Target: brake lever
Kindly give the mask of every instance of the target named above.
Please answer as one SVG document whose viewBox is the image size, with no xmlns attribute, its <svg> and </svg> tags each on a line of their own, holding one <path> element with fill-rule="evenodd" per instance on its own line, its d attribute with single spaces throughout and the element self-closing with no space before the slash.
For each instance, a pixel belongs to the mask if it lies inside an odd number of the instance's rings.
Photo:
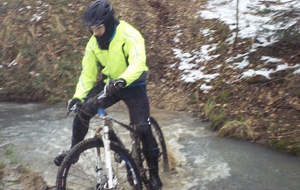
<svg viewBox="0 0 300 190">
<path fill-rule="evenodd" d="M 66 114 L 67 117 L 72 111 L 73 110 L 69 110 Z"/>
<path fill-rule="evenodd" d="M 108 94 L 106 88 L 103 88 L 105 89 L 101 92 L 99 93 L 101 94 L 97 95 L 97 99 L 100 100 L 98 99 L 102 99 L 108 96 Z M 74 105 L 73 106 L 66 114 L 67 117 L 71 112 L 75 111 L 77 107 L 77 103 Z"/>
<path fill-rule="evenodd" d="M 108 96 L 108 94 L 106 88 L 104 88 L 102 92 L 101 91 L 97 98 L 99 100 L 104 98 Z"/>
<path fill-rule="evenodd" d="M 77 104 L 76 104 L 74 105 L 73 105 L 71 109 L 67 112 L 66 116 L 67 116 L 72 112 L 76 110 Z"/>
</svg>

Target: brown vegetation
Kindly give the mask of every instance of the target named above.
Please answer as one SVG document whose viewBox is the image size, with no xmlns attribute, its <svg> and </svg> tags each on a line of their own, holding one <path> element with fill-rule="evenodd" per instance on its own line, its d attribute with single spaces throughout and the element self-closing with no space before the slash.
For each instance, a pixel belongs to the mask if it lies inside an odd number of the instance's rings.
<svg viewBox="0 0 300 190">
<path fill-rule="evenodd" d="M 214 42 L 218 44 L 217 52 L 221 55 L 214 63 L 202 63 L 211 69 L 217 64 L 222 63 L 235 52 L 242 51 L 251 45 L 252 41 L 246 41 L 241 45 L 233 47 L 227 45 L 224 41 L 229 34 L 228 27 L 217 21 L 202 20 L 197 14 L 203 1 L 152 0 L 120 1 L 112 0 L 118 18 L 127 20 L 142 32 L 146 40 L 148 56 L 148 62 L 151 72 L 148 86 L 151 105 L 159 108 L 190 112 L 194 115 L 210 121 L 212 129 L 218 131 L 219 135 L 251 140 L 288 153 L 300 155 L 300 75 L 294 75 L 289 70 L 276 73 L 270 80 L 263 77 L 255 77 L 244 80 L 236 80 L 236 71 L 229 68 L 224 64 L 219 69 L 220 75 L 217 80 L 212 82 L 213 89 L 207 94 L 199 90 L 202 81 L 195 83 L 183 83 L 179 77 L 180 71 L 169 66 L 179 61 L 174 56 L 172 49 L 178 48 L 188 52 L 208 41 L 199 31 L 206 28 L 216 30 Z M 56 1 L 17 0 L 1 1 L 0 12 L 1 27 L 0 32 L 0 76 L 0 101 L 30 102 L 52 102 L 65 101 L 71 97 L 80 72 L 81 60 L 84 48 L 90 34 L 83 26 L 82 15 L 87 3 L 79 0 L 69 1 L 60 0 Z M 300 63 L 300 45 L 295 38 L 285 34 L 278 43 L 252 54 L 250 58 L 251 62 L 250 68 L 256 69 L 260 68 L 259 54 L 263 52 L 268 55 L 274 55 L 293 64 Z M 181 34 L 181 43 L 176 43 L 172 40 L 177 36 L 179 29 Z M 5 167 L 0 166 L 0 178 L 2 175 Z M 41 180 L 38 184 L 42 187 L 45 183 Z M 207 73 L 213 71 L 208 69 Z"/>
<path fill-rule="evenodd" d="M 251 40 L 246 41 L 241 45 L 233 47 L 226 44 L 225 40 L 229 34 L 228 26 L 214 20 L 203 20 L 197 15 L 203 1 L 191 1 L 157 0 L 113 1 L 118 18 L 127 20 L 141 31 L 146 40 L 148 56 L 148 62 L 151 72 L 148 88 L 152 106 L 160 108 L 191 112 L 196 116 L 200 116 L 210 119 L 213 130 L 219 130 L 222 126 L 234 121 L 242 122 L 246 129 L 251 129 L 251 135 L 246 135 L 247 138 L 274 148 L 293 154 L 300 155 L 300 105 L 299 101 L 300 95 L 300 75 L 293 75 L 291 70 L 275 73 L 270 80 L 263 77 L 255 77 L 244 80 L 236 80 L 237 75 L 236 71 L 229 68 L 224 64 L 219 69 L 220 75 L 217 80 L 211 82 L 214 88 L 207 94 L 198 89 L 203 81 L 195 83 L 185 83 L 181 81 L 178 69 L 173 69 L 169 66 L 179 61 L 173 55 L 173 48 L 179 48 L 188 52 L 207 42 L 207 39 L 198 31 L 207 28 L 216 30 L 214 42 L 219 44 L 216 50 L 221 56 L 212 63 L 202 63 L 209 68 L 205 72 L 209 73 L 217 63 L 222 63 L 235 52 L 241 52 L 252 44 Z M 1 41 L 0 50 L 1 63 L 0 94 L 0 101 L 34 102 L 50 102 L 65 101 L 72 96 L 76 82 L 80 72 L 81 60 L 84 48 L 90 34 L 83 26 L 82 15 L 87 3 L 77 0 L 71 2 L 62 0 L 54 1 L 15 0 L 13 1 L 1 2 L 0 14 L 1 26 L 0 37 Z M 268 55 L 274 55 L 293 64 L 300 63 L 299 51 L 300 45 L 286 34 L 277 44 L 264 48 L 250 55 L 251 64 L 249 68 L 260 69 L 259 54 L 263 52 Z M 179 29 L 181 34 L 181 43 L 175 43 L 173 39 L 177 36 Z M 211 102 L 209 114 L 205 113 L 207 109 L 206 105 Z M 228 136 L 234 136 L 228 132 L 218 132 Z M 245 135 L 238 135 L 240 139 Z"/>
</svg>

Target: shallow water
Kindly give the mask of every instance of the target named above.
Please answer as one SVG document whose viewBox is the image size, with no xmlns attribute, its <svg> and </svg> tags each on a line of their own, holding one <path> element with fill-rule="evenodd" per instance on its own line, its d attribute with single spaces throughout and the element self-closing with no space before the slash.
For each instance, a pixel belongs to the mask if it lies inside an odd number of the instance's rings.
<svg viewBox="0 0 300 190">
<path fill-rule="evenodd" d="M 164 189 L 203 190 L 261 190 L 300 190 L 300 158 L 277 152 L 251 142 L 233 140 L 217 137 L 211 131 L 206 128 L 207 124 L 184 113 L 153 109 L 152 114 L 157 120 L 161 126 L 166 139 L 173 169 L 171 175 L 164 178 Z M 69 148 L 71 131 L 71 124 L 74 115 L 65 116 L 66 112 L 63 104 L 52 105 L 40 104 L 10 104 L 2 103 L 0 106 L 0 148 L 12 148 L 16 157 L 17 161 L 29 167 L 43 176 L 50 187 L 54 185 L 57 168 L 53 163 L 53 158 L 62 151 Z M 126 108 L 122 104 L 118 104 L 108 110 L 111 115 L 125 122 L 128 117 Z"/>
</svg>

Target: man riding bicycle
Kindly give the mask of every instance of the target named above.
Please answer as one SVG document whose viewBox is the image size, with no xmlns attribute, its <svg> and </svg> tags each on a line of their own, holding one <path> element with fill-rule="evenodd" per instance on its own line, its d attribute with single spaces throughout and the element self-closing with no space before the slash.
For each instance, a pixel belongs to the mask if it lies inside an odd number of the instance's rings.
<svg viewBox="0 0 300 190">
<path fill-rule="evenodd" d="M 148 70 L 146 63 L 146 53 L 144 40 L 140 32 L 123 20 L 117 20 L 114 16 L 114 10 L 111 4 L 104 0 L 96 0 L 89 5 L 85 12 L 84 19 L 84 23 L 93 34 L 86 46 L 85 53 L 82 62 L 82 70 L 73 98 L 68 101 L 67 108 L 69 111 L 75 105 L 80 102 L 86 102 L 83 106 L 77 109 L 77 113 L 73 122 L 73 130 L 72 135 L 71 148 L 83 140 L 87 133 L 90 119 L 96 114 L 99 107 L 108 108 L 120 100 L 124 101 L 129 110 L 130 120 L 131 124 L 137 126 L 142 142 L 144 154 L 149 168 L 151 189 L 159 189 L 163 186 L 158 173 L 158 146 L 150 127 L 150 114 L 148 98 L 146 90 L 146 78 Z M 110 96 L 106 97 L 104 101 L 100 105 L 91 103 L 87 99 L 92 98 L 103 90 L 105 87 Z M 58 167 L 67 153 L 67 151 L 59 155 L 53 160 Z M 98 75 L 101 71 L 101 78 L 97 83 Z"/>
</svg>

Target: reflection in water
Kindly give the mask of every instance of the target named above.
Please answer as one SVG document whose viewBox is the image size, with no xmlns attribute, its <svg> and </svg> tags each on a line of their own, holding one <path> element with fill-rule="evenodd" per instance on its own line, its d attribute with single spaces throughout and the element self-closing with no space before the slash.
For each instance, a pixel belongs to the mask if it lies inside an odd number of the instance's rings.
<svg viewBox="0 0 300 190">
<path fill-rule="evenodd" d="M 164 189 L 203 190 L 219 190 L 223 189 L 236 190 L 255 190 L 259 189 L 268 190 L 296 190 L 300 189 L 300 161 L 299 157 L 294 157 L 276 152 L 250 142 L 227 139 L 216 137 L 211 131 L 207 130 L 204 123 L 183 113 L 152 109 L 152 114 L 158 121 L 162 128 L 167 142 L 172 170 L 169 176 L 164 177 Z M 52 105 L 24 104 L 26 105 L 12 104 L 0 104 L 0 148 L 10 147 L 15 151 L 18 161 L 41 174 L 50 186 L 54 185 L 57 168 L 53 163 L 53 158 L 63 150 L 68 149 L 70 144 L 71 126 L 73 115 L 66 117 L 65 114 L 64 104 Z M 126 122 L 128 120 L 127 109 L 121 104 L 117 104 L 108 111 L 112 116 Z M 93 122 L 91 126 L 97 124 Z"/>
</svg>

